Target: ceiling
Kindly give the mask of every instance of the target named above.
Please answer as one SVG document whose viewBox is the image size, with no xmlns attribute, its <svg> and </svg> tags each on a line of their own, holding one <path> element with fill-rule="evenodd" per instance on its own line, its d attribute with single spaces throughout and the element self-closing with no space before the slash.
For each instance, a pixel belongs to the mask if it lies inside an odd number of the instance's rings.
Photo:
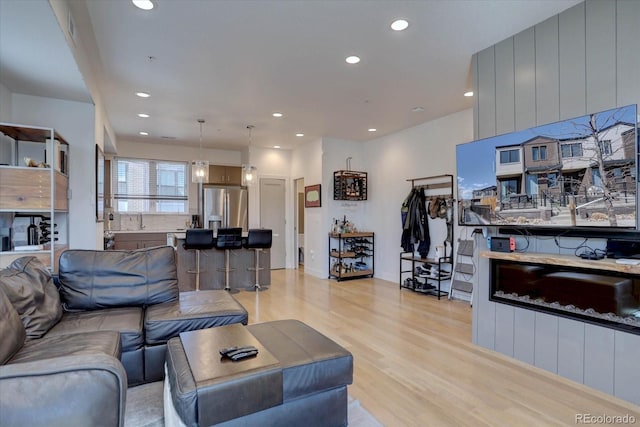
<svg viewBox="0 0 640 427">
<path fill-rule="evenodd" d="M 71 0 L 82 3 L 87 13 L 76 18 L 75 25 L 92 29 L 97 46 L 93 63 L 102 67 L 95 73 L 109 119 L 118 140 L 198 145 L 200 136 L 198 119 L 203 118 L 203 146 L 238 150 L 250 144 L 254 146 L 294 149 L 309 141 L 325 137 L 363 142 L 471 107 L 473 100 L 462 95 L 471 88 L 471 55 L 576 4 L 581 0 L 425 0 L 421 1 L 325 0 L 154 0 L 156 8 L 147 12 L 134 7 L 130 1 Z M 83 101 L 91 100 L 47 1 L 0 0 L 0 81 L 13 92 Z M 388 27 L 395 18 L 405 18 L 409 23 L 409 29 L 397 33 Z M 349 54 L 361 56 L 361 62 L 352 66 L 344 61 Z M 134 94 L 141 90 L 152 95 L 144 100 Z M 272 117 L 273 112 L 283 112 L 281 119 Z M 138 118 L 139 113 L 150 114 L 150 118 Z"/>
</svg>

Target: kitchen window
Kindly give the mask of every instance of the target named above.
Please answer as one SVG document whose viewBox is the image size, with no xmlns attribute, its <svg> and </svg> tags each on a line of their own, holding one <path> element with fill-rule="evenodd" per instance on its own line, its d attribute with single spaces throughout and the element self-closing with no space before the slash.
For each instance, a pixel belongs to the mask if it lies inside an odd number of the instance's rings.
<svg viewBox="0 0 640 427">
<path fill-rule="evenodd" d="M 186 178 L 188 167 L 187 162 L 179 162 L 159 160 L 124 158 L 114 158 L 113 186 L 114 194 L 114 206 L 116 211 L 124 213 L 188 213 L 188 190 Z"/>
</svg>

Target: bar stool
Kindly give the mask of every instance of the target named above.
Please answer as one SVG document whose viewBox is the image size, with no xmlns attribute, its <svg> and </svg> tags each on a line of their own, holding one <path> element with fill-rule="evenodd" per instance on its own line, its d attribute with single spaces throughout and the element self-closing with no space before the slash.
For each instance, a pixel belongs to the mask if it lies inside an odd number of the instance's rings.
<svg viewBox="0 0 640 427">
<path fill-rule="evenodd" d="M 248 232 L 248 236 L 246 241 L 245 248 L 254 250 L 255 254 L 255 260 L 254 267 L 250 267 L 247 269 L 255 271 L 255 282 L 254 289 L 257 291 L 264 290 L 259 283 L 259 271 L 264 270 L 266 267 L 260 267 L 260 253 L 264 250 L 272 247 L 272 229 L 250 229 Z"/>
<path fill-rule="evenodd" d="M 242 248 L 242 227 L 233 227 L 231 228 L 222 228 L 218 229 L 215 247 L 217 249 L 225 251 L 225 267 L 217 270 L 225 273 L 225 285 L 224 290 L 234 293 L 239 291 L 230 288 L 229 281 L 229 273 L 236 270 L 230 268 L 229 258 L 231 249 L 238 249 Z"/>
<path fill-rule="evenodd" d="M 200 250 L 205 249 L 212 249 L 214 246 L 214 239 L 212 230 L 206 229 L 187 229 L 183 246 L 184 250 L 195 250 L 196 260 L 196 270 L 187 270 L 187 273 L 195 274 L 196 282 L 196 291 L 200 291 L 200 273 L 206 270 L 200 270 Z"/>
</svg>

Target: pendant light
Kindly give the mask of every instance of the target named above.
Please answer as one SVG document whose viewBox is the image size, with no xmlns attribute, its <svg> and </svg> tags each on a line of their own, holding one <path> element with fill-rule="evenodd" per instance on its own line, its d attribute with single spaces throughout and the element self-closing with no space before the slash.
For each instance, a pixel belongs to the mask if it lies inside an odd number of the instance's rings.
<svg viewBox="0 0 640 427">
<path fill-rule="evenodd" d="M 242 184 L 245 186 L 251 186 L 255 183 L 256 179 L 256 174 L 257 168 L 249 164 L 243 164 L 242 167 L 243 174 L 242 175 Z M 250 156 L 250 151 L 252 139 L 251 137 L 252 133 L 253 125 L 248 125 L 247 128 L 249 131 L 249 154 Z"/>
<path fill-rule="evenodd" d="M 191 162 L 192 178 L 192 182 L 197 183 L 207 183 L 209 179 L 209 162 L 202 159 L 203 155 L 202 150 L 202 128 L 205 121 L 204 119 L 198 119 L 197 121 L 200 127 L 199 152 L 200 160 L 194 160 Z"/>
</svg>

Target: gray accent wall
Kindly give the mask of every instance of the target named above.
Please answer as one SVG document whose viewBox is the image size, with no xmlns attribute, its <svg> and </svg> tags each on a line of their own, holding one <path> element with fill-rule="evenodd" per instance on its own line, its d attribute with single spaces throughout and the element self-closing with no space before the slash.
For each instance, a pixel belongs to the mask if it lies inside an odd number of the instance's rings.
<svg viewBox="0 0 640 427">
<path fill-rule="evenodd" d="M 630 104 L 640 104 L 640 56 L 637 51 L 640 38 L 640 0 L 588 0 L 474 55 L 472 59 L 473 82 L 476 95 L 474 110 L 474 138 L 479 139 Z M 547 314 L 495 303 L 489 301 L 489 261 L 479 256 L 477 282 L 473 297 L 473 343 L 640 405 L 640 336 Z M 532 239 L 528 251 L 539 252 L 568 253 L 542 239 Z M 563 246 L 570 247 L 576 244 L 563 238 Z"/>
</svg>

